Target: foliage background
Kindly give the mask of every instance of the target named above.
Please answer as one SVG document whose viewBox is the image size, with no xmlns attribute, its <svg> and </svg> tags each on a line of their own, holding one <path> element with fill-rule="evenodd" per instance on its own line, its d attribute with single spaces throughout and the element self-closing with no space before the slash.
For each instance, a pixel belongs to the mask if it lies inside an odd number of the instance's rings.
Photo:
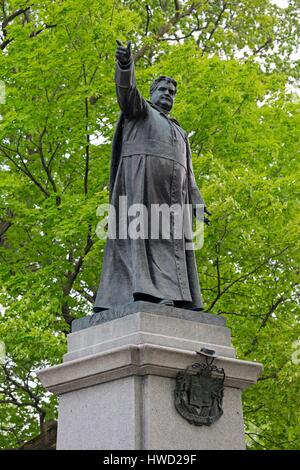
<svg viewBox="0 0 300 470">
<path fill-rule="evenodd" d="M 299 404 L 300 381 L 296 341 L 300 339 L 299 303 L 299 99 L 295 92 L 299 78 L 299 0 L 290 0 L 284 9 L 267 0 L 216 1 L 116 0 L 34 0 L 30 1 L 2 0 L 0 4 L 1 26 L 0 77 L 6 88 L 6 101 L 0 105 L 0 306 L 0 339 L 5 343 L 7 355 L 0 372 L 0 448 L 15 448 L 39 434 L 45 437 L 46 422 L 56 418 L 56 399 L 44 391 L 35 376 L 35 369 L 61 362 L 72 319 L 90 313 L 98 285 L 104 244 L 94 235 L 97 224 L 96 207 L 108 199 L 110 143 L 119 111 L 115 99 L 114 72 L 115 39 L 132 40 L 139 86 L 146 97 L 153 77 L 162 74 L 174 76 L 180 85 L 173 114 L 190 134 L 195 174 L 207 205 L 213 214 L 211 226 L 206 229 L 204 248 L 197 253 L 198 267 L 207 312 L 225 315 L 240 359 L 263 362 L 265 370 L 258 384 L 244 393 L 247 445 L 252 449 L 300 449 Z"/>
</svg>

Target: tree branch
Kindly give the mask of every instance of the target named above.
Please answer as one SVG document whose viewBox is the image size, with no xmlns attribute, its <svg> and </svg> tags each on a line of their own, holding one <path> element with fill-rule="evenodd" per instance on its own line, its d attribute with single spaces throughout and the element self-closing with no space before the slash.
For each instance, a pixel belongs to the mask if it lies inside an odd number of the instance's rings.
<svg viewBox="0 0 300 470">
<path fill-rule="evenodd" d="M 0 242 L 1 244 L 1 239 L 6 232 L 13 224 L 12 222 L 8 221 L 0 221 Z"/>
<path fill-rule="evenodd" d="M 147 16 L 145 30 L 144 36 L 147 36 L 149 31 L 149 26 L 152 16 L 152 12 L 150 7 L 148 6 L 150 5 L 146 5 L 146 8 Z"/>
<path fill-rule="evenodd" d="M 155 36 L 155 40 L 158 41 L 167 33 L 183 18 L 193 13 L 203 3 L 200 1 L 193 3 L 188 7 L 186 11 L 180 10 L 182 11 L 176 11 L 173 17 L 165 24 L 161 27 Z M 134 54 L 134 61 L 135 63 L 142 58 L 149 49 L 151 49 L 151 45 L 145 44 Z"/>
<path fill-rule="evenodd" d="M 32 5 L 25 8 L 20 8 L 22 9 L 17 10 L 13 13 L 12 13 L 3 20 L 2 25 L 2 30 L 5 30 L 6 26 L 15 18 L 20 15 L 27 12 L 31 7 Z"/>
<path fill-rule="evenodd" d="M 198 28 L 194 28 L 187 34 L 183 36 L 179 37 L 175 34 L 173 35 L 175 36 L 174 38 L 170 37 L 162 38 L 158 39 L 158 41 L 178 41 L 189 38 L 190 37 L 194 34 L 192 33 L 199 31 L 199 29 Z"/>
<path fill-rule="evenodd" d="M 83 289 L 77 288 L 76 291 L 81 295 L 89 302 L 93 304 L 95 302 L 96 296 L 95 294 L 92 295 L 87 292 Z"/>
<path fill-rule="evenodd" d="M 245 432 L 245 436 L 246 434 L 254 443 L 258 445 L 264 449 L 267 449 L 267 447 L 255 440 L 252 436 L 254 435 L 259 437 L 260 438 L 261 436 L 255 433 Z"/>
<path fill-rule="evenodd" d="M 4 244 L 3 243 L 3 237 L 4 235 L 7 231 L 13 224 L 14 223 L 10 220 L 0 220 L 0 245 Z M 6 214 L 8 218 L 13 218 L 15 217 L 13 213 L 10 209 L 6 209 Z"/>
<path fill-rule="evenodd" d="M 46 25 L 42 28 L 38 30 L 32 31 L 29 36 L 31 38 L 38 36 L 38 35 L 48 29 L 56 28 L 57 24 L 44 24 Z"/>
<path fill-rule="evenodd" d="M 88 179 L 89 173 L 90 151 L 90 144 L 89 123 L 89 100 L 87 96 L 85 99 L 85 123 L 86 141 L 85 154 L 86 152 L 85 159 L 85 163 L 84 184 L 84 194 L 87 195 L 88 191 Z M 83 62 L 82 66 L 85 85 L 86 85 L 88 84 L 86 71 L 84 63 Z"/>
<path fill-rule="evenodd" d="M 254 54 L 252 55 L 256 55 L 258 54 L 268 46 L 272 44 L 272 38 L 268 38 L 264 44 L 255 50 L 254 49 Z"/>
<path fill-rule="evenodd" d="M 4 50 L 9 43 L 13 41 L 14 38 L 9 38 L 11 39 L 7 39 L 0 44 L 0 49 L 3 50 Z"/>
<path fill-rule="evenodd" d="M 52 176 L 51 172 L 49 168 L 49 161 L 47 165 L 44 155 L 43 148 L 43 138 L 47 130 L 46 126 L 45 126 L 39 136 L 38 143 L 38 149 L 42 165 L 44 169 L 50 183 L 53 189 L 54 193 L 56 193 L 56 205 L 59 206 L 61 202 L 61 198 L 60 197 L 57 193 L 58 193 L 56 184 Z M 54 153 L 55 154 L 56 150 Z"/>
<path fill-rule="evenodd" d="M 241 317 L 246 318 L 244 317 L 260 318 L 261 316 L 262 315 L 254 314 L 246 314 L 235 312 L 218 311 L 217 315 L 232 315 Z"/>
<path fill-rule="evenodd" d="M 175 17 L 177 17 L 178 18 L 180 14 L 181 9 L 182 11 L 182 6 L 180 1 L 178 0 L 174 0 L 175 13 Z"/>
<path fill-rule="evenodd" d="M 91 228 L 89 227 L 86 244 L 84 250 L 84 254 L 79 257 L 74 266 L 74 270 L 68 272 L 65 276 L 67 279 L 65 286 L 63 288 L 63 296 L 68 297 L 79 273 L 81 269 L 86 255 L 88 254 L 94 243 L 90 235 Z M 74 318 L 70 315 L 70 311 L 67 300 L 64 300 L 62 307 L 62 315 L 66 322 L 66 323 L 70 324 Z"/>
<path fill-rule="evenodd" d="M 208 39 L 205 44 L 202 50 L 202 54 L 203 56 L 206 51 L 208 46 L 208 44 L 212 38 L 217 29 L 218 26 L 225 11 L 227 6 L 227 2 L 224 2 L 222 7 L 216 20 L 214 24 L 213 28 L 210 33 Z"/>
<path fill-rule="evenodd" d="M 20 402 L 16 399 L 3 399 L 5 400 L 0 400 L 0 404 L 11 404 L 18 407 L 36 407 L 31 403 L 33 402 Z"/>
<path fill-rule="evenodd" d="M 273 374 L 268 376 L 260 377 L 259 376 L 258 381 L 262 381 L 266 380 L 275 379 L 278 377 L 278 374 L 276 373 Z"/>
<path fill-rule="evenodd" d="M 275 303 L 273 303 L 263 318 L 262 322 L 259 328 L 257 333 L 251 342 L 251 346 L 253 346 L 249 349 L 246 354 L 249 354 L 253 349 L 258 340 L 259 334 L 261 331 L 266 325 L 268 321 L 271 316 L 275 311 L 279 305 L 285 302 L 288 298 L 283 296 L 280 296 Z"/>
<path fill-rule="evenodd" d="M 212 309 L 221 297 L 223 295 L 235 284 L 243 281 L 250 276 L 256 272 L 260 269 L 268 262 L 270 258 L 267 258 L 257 266 L 253 269 L 247 273 L 240 276 L 231 282 L 219 293 L 218 293 L 216 297 L 207 310 L 207 312 L 211 311 Z M 286 247 L 277 254 L 274 256 L 279 256 L 285 252 L 289 247 L 290 246 Z"/>
<path fill-rule="evenodd" d="M 56 146 L 55 150 L 54 151 L 50 157 L 49 161 L 48 162 L 48 169 L 49 169 L 52 162 L 61 144 L 59 142 Z"/>
<path fill-rule="evenodd" d="M 23 14 L 26 14 L 27 11 L 29 11 L 32 5 L 28 6 L 29 7 L 19 9 L 9 15 L 5 18 L 4 19 L 1 26 L 4 38 L 6 38 L 8 33 L 7 32 L 6 28 L 11 21 L 17 17 Z M 0 45 L 0 50 L 4 50 L 9 43 L 13 41 L 14 38 L 8 38 L 10 39 L 5 39 Z"/>
<path fill-rule="evenodd" d="M 3 144 L 0 144 L 0 149 L 3 153 L 4 156 L 12 163 L 16 166 L 16 168 L 26 175 L 43 193 L 46 197 L 50 197 L 50 195 L 48 192 L 35 177 L 30 171 L 24 160 L 19 153 L 19 156 L 22 163 L 23 167 L 21 166 L 7 153 L 6 148 Z M 12 151 L 11 149 L 8 150 Z"/>
<path fill-rule="evenodd" d="M 26 381 L 23 383 L 19 382 L 12 377 L 13 372 L 9 367 L 7 363 L 0 366 L 4 372 L 7 383 L 9 388 L 5 390 L 3 386 L 1 393 L 6 394 L 11 402 L 17 406 L 31 406 L 35 408 L 38 412 L 44 414 L 45 410 L 40 406 L 40 397 L 33 393 L 33 392 Z M 32 402 L 20 402 L 15 398 L 13 394 L 17 390 L 22 390 L 31 398 Z M 15 388 L 15 390 L 12 389 L 9 384 L 13 385 Z M 7 401 L 7 399 L 4 400 Z M 25 405 L 22 404 L 25 403 Z"/>
<path fill-rule="evenodd" d="M 8 33 L 7 32 L 6 28 L 11 21 L 17 17 L 23 14 L 25 15 L 25 18 L 33 5 L 27 6 L 29 7 L 19 9 L 14 12 L 5 18 L 2 23 L 2 29 L 4 38 L 6 38 Z M 44 31 L 53 28 L 57 26 L 57 24 L 45 24 L 44 27 L 38 30 L 33 31 L 30 33 L 29 38 L 35 37 Z M 7 46 L 10 43 L 14 40 L 13 36 L 12 38 L 6 39 L 0 44 L 0 50 L 4 50 Z"/>
<path fill-rule="evenodd" d="M 219 258 L 217 255 L 216 262 L 217 278 L 217 292 L 220 297 L 221 294 L 221 280 L 220 271 L 219 262 Z"/>
<path fill-rule="evenodd" d="M 90 136 L 88 128 L 88 122 L 89 114 L 88 103 L 88 99 L 86 96 L 85 101 L 85 114 L 86 122 L 85 126 L 86 134 L 86 145 L 85 150 L 86 154 L 85 163 L 84 186 L 84 192 L 86 196 L 88 192 L 88 180 L 89 172 L 90 152 Z"/>
</svg>

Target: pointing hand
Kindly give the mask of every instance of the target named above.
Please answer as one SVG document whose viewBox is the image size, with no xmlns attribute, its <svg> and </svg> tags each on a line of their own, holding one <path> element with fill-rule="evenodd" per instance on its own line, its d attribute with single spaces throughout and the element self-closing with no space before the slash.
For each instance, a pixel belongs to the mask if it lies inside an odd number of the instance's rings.
<svg viewBox="0 0 300 470">
<path fill-rule="evenodd" d="M 129 64 L 132 58 L 131 49 L 131 43 L 129 40 L 126 47 L 123 45 L 121 41 L 118 40 L 116 41 L 117 43 L 116 58 L 118 62 L 122 65 L 126 65 Z"/>
</svg>

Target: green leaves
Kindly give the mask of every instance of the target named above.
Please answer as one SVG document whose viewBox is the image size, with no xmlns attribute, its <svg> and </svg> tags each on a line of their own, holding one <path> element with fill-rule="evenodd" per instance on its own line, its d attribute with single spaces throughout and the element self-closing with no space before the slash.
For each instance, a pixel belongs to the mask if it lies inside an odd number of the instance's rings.
<svg viewBox="0 0 300 470">
<path fill-rule="evenodd" d="M 17 447 L 42 431 L 44 421 L 56 417 L 56 402 L 37 382 L 32 371 L 45 365 L 60 363 L 66 348 L 66 338 L 72 318 L 90 314 L 100 275 L 104 244 L 96 235 L 98 204 L 108 202 L 109 164 L 113 131 L 119 112 L 115 96 L 114 73 L 115 39 L 132 40 L 139 88 L 148 99 L 150 82 L 160 74 L 172 75 L 179 83 L 173 115 L 190 135 L 195 175 L 212 216 L 212 225 L 206 229 L 204 248 L 196 254 L 206 310 L 226 317 L 239 358 L 261 361 L 266 369 L 261 381 L 245 393 L 244 406 L 249 448 L 292 449 L 299 447 L 299 412 L 295 404 L 299 391 L 299 365 L 292 363 L 293 345 L 299 338 L 299 184 L 299 99 L 286 88 L 300 73 L 293 54 L 297 41 L 299 17 L 297 2 L 292 1 L 286 10 L 279 9 L 266 0 L 245 1 L 234 4 L 223 2 L 182 2 L 182 10 L 175 11 L 174 2 L 93 0 L 54 2 L 32 2 L 31 12 L 16 17 L 7 24 L 5 38 L 11 39 L 0 54 L 1 78 L 6 84 L 6 103 L 0 105 L 0 340 L 5 342 L 10 361 L 9 376 L 26 386 L 26 373 L 31 376 L 29 392 L 19 387 L 13 392 L 18 404 L 6 403 L 9 390 L 6 379 L 0 383 L 1 448 Z M 19 1 L 8 1 L 6 10 L 12 12 L 23 6 Z M 31 387 L 41 407 L 28 406 Z"/>
</svg>

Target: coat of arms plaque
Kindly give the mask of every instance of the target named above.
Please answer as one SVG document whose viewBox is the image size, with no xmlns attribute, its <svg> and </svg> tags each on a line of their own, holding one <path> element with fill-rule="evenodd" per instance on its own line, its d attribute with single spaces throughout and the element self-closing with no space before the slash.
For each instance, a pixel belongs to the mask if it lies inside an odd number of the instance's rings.
<svg viewBox="0 0 300 470">
<path fill-rule="evenodd" d="M 178 412 L 187 420 L 192 424 L 199 426 L 206 425 L 208 426 L 214 423 L 222 416 L 223 412 L 222 406 L 223 402 L 225 373 L 223 368 L 216 367 L 213 363 L 216 356 L 215 351 L 202 348 L 200 354 L 206 357 L 205 363 L 196 363 L 187 367 L 185 371 L 179 372 L 176 378 L 176 387 L 174 392 L 175 398 L 175 406 Z"/>
</svg>

